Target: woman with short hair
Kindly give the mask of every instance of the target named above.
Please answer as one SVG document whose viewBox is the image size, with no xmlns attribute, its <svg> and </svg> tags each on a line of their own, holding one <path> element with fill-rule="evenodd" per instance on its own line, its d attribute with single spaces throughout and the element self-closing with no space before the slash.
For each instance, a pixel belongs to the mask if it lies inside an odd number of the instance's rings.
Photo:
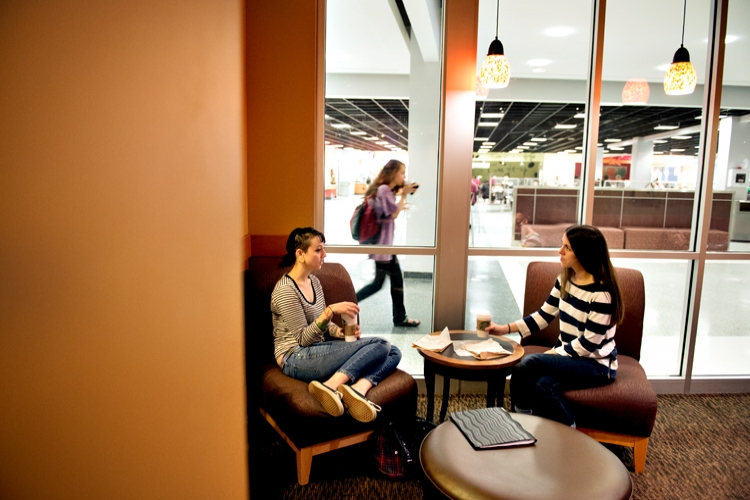
<svg viewBox="0 0 750 500">
<path fill-rule="evenodd" d="M 326 255 L 324 234 L 310 227 L 293 229 L 286 243 L 286 253 L 279 267 L 293 266 L 276 284 L 271 297 L 274 334 L 274 358 L 284 374 L 309 383 L 308 390 L 320 403 L 325 411 L 333 416 L 342 416 L 345 408 L 352 417 L 361 422 L 369 422 L 375 419 L 381 408 L 366 398 L 366 392 L 396 370 L 401 358 L 400 350 L 384 339 L 375 337 L 360 338 L 361 332 L 357 325 L 357 340 L 351 342 L 325 340 L 325 335 L 339 339 L 343 337 L 342 329 L 331 321 L 334 314 L 345 314 L 356 317 L 360 309 L 354 302 L 342 302 L 326 305 L 320 281 L 313 273 L 322 267 Z"/>
</svg>

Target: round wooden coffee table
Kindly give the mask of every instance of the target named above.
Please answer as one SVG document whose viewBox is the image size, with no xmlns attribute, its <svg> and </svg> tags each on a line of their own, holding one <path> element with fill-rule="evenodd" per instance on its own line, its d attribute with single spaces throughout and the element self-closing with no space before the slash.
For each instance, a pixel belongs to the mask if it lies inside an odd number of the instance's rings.
<svg viewBox="0 0 750 500">
<path fill-rule="evenodd" d="M 629 472 L 617 457 L 594 439 L 565 425 L 536 416 L 512 413 L 512 417 L 537 439 L 536 445 L 511 448 L 475 450 L 463 434 L 453 422 L 445 422 L 428 434 L 420 448 L 420 461 L 426 476 L 441 493 L 455 499 L 542 500 L 578 500 L 582 499 L 625 500 L 632 496 L 632 484 Z"/>
<path fill-rule="evenodd" d="M 424 372 L 427 400 L 427 420 L 433 420 L 434 414 L 434 401 L 435 379 L 436 373 L 444 378 L 443 396 L 440 413 L 440 422 L 445 419 L 450 391 L 450 379 L 474 381 L 484 381 L 488 383 L 487 398 L 487 407 L 495 406 L 497 401 L 502 401 L 505 380 L 514 365 L 518 363 L 523 356 L 525 350 L 518 343 L 504 336 L 496 336 L 489 336 L 513 354 L 490 360 L 480 360 L 470 357 L 458 356 L 455 352 L 452 345 L 441 352 L 436 352 L 418 349 L 424 360 Z M 450 333 L 452 340 L 485 340 L 478 337 L 475 331 L 453 330 Z M 440 331 L 432 334 L 439 335 Z"/>
</svg>

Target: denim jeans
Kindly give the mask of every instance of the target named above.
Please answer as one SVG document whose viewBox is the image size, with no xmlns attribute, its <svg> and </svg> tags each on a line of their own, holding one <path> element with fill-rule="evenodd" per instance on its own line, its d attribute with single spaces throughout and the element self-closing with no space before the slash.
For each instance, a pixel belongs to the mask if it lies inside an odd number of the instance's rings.
<svg viewBox="0 0 750 500">
<path fill-rule="evenodd" d="M 403 322 L 407 318 L 404 302 L 404 288 L 403 275 L 397 257 L 393 255 L 391 261 L 375 261 L 376 272 L 375 279 L 369 284 L 357 291 L 357 301 L 360 302 L 374 294 L 382 288 L 386 275 L 388 275 L 390 282 L 390 289 L 392 301 L 392 312 L 394 324 Z"/>
<path fill-rule="evenodd" d="M 575 420 L 562 395 L 563 390 L 588 388 L 602 386 L 614 381 L 616 372 L 592 359 L 574 358 L 552 354 L 532 354 L 523 358 L 519 364 L 515 366 L 511 377 L 510 386 L 513 403 L 519 411 L 530 410 L 534 414 L 573 426 Z"/>
<path fill-rule="evenodd" d="M 307 382 L 315 380 L 324 381 L 337 372 L 345 373 L 352 383 L 363 377 L 375 386 L 390 374 L 394 372 L 401 359 L 401 352 L 397 347 L 391 346 L 389 341 L 376 337 L 366 337 L 353 342 L 337 341 L 327 341 L 300 348 L 289 356 L 281 369 L 284 374 L 293 378 Z"/>
</svg>

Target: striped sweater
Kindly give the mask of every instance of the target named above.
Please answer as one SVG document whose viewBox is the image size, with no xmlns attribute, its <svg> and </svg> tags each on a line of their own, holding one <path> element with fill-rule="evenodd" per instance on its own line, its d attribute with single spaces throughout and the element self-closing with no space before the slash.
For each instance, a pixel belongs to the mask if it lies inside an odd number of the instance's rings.
<svg viewBox="0 0 750 500">
<path fill-rule="evenodd" d="M 340 328 L 331 321 L 323 331 L 318 327 L 315 321 L 324 311 L 326 307 L 322 286 L 316 276 L 310 275 L 314 294 L 312 303 L 307 300 L 295 282 L 289 275 L 285 274 L 276 284 L 271 297 L 271 306 L 274 334 L 274 357 L 277 358 L 297 346 L 307 347 L 315 343 L 324 341 L 324 335 L 327 330 L 332 337 L 339 337 Z"/>
<path fill-rule="evenodd" d="M 553 289 L 541 308 L 536 312 L 515 323 L 521 335 L 525 337 L 546 327 L 558 314 L 560 321 L 560 334 L 554 348 L 557 353 L 564 356 L 594 359 L 598 362 L 609 367 L 613 371 L 617 371 L 617 352 L 614 338 L 617 325 L 609 325 L 614 310 L 609 292 L 605 291 L 603 285 L 595 283 L 579 286 L 569 281 L 567 285 L 567 296 L 563 299 L 560 292 L 560 279 L 558 278 Z"/>
</svg>

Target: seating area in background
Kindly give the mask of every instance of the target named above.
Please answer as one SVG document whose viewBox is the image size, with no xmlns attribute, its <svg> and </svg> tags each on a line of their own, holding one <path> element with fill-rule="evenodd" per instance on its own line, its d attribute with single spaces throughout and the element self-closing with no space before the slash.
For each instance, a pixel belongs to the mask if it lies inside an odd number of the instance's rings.
<svg viewBox="0 0 750 500">
<path fill-rule="evenodd" d="M 602 231 L 611 249 L 674 250 L 689 250 L 694 199 L 695 193 L 691 191 L 634 189 L 596 188 L 594 196 L 594 207 L 593 224 Z M 521 240 L 521 222 L 526 223 L 538 234 L 544 247 L 558 247 L 565 228 L 576 220 L 579 192 L 578 188 L 518 187 L 516 191 L 515 218 L 517 222 L 513 240 Z M 729 245 L 729 232 L 733 191 L 715 191 L 713 195 L 708 247 L 708 251 L 726 251 Z"/>
<path fill-rule="evenodd" d="M 298 482 L 303 485 L 309 482 L 312 460 L 315 455 L 363 442 L 369 439 L 378 423 L 415 418 L 418 387 L 412 376 L 398 369 L 366 394 L 368 398 L 383 408 L 376 420 L 368 424 L 361 423 L 348 416 L 334 417 L 325 412 L 317 401 L 308 391 L 307 383 L 288 377 L 282 373 L 273 356 L 273 329 L 270 308 L 271 294 L 276 283 L 287 270 L 278 268 L 281 257 L 249 257 L 245 273 L 246 357 L 247 399 L 248 414 L 257 410 L 295 452 Z M 345 301 L 357 302 L 356 295 L 349 273 L 339 264 L 327 263 L 315 274 L 320 280 L 327 304 Z M 248 418 L 248 439 L 250 443 L 250 462 L 251 474 L 261 457 L 252 454 L 258 449 L 251 444 L 258 429 L 252 427 L 253 418 Z M 333 321 L 341 326 L 341 319 L 337 314 Z"/>
<path fill-rule="evenodd" d="M 625 320 L 617 328 L 615 338 L 618 354 L 618 370 L 615 382 L 602 387 L 564 391 L 564 397 L 568 400 L 579 430 L 601 442 L 634 448 L 635 471 L 639 473 L 644 471 L 649 438 L 653 429 L 657 411 L 657 397 L 639 361 L 643 329 L 645 294 L 643 278 L 638 270 L 616 268 L 625 308 Z M 558 262 L 531 262 L 527 269 L 523 316 L 529 315 L 540 308 L 548 296 L 561 269 Z M 554 346 L 559 334 L 559 321 L 556 317 L 546 328 L 522 339 L 526 355 L 543 352 Z"/>
</svg>

